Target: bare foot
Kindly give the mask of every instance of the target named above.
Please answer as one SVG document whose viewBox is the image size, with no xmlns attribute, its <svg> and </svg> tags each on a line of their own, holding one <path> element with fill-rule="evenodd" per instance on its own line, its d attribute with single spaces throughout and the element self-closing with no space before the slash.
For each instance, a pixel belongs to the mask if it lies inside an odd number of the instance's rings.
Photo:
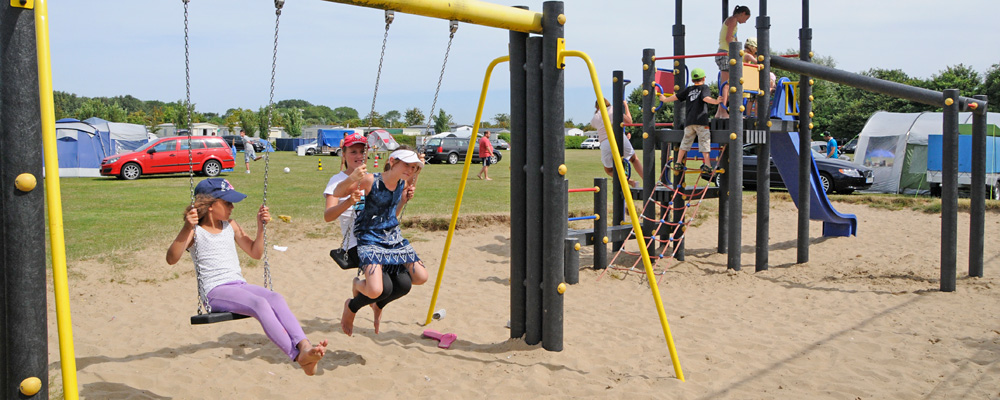
<svg viewBox="0 0 1000 400">
<path fill-rule="evenodd" d="M 485 180 L 490 181 L 493 179 L 491 178 L 487 178 L 489 177 L 485 178 Z"/>
<path fill-rule="evenodd" d="M 345 301 L 344 308 L 342 315 L 342 319 L 341 323 L 343 332 L 349 336 L 352 336 L 353 330 L 353 325 L 356 313 L 352 312 L 349 307 L 350 299 Z"/>
<path fill-rule="evenodd" d="M 313 376 L 318 368 L 318 362 L 325 354 L 326 347 L 328 344 L 328 340 L 322 340 L 318 345 L 310 347 L 307 351 L 301 351 L 301 348 L 309 346 L 309 342 L 307 340 L 303 340 L 300 345 L 304 343 L 306 345 L 300 347 L 300 353 L 296 360 L 308 376 Z"/>
<path fill-rule="evenodd" d="M 375 334 L 379 333 L 381 315 L 383 310 L 380 308 L 374 303 L 371 306 L 373 310 L 374 316 L 374 326 Z"/>
</svg>

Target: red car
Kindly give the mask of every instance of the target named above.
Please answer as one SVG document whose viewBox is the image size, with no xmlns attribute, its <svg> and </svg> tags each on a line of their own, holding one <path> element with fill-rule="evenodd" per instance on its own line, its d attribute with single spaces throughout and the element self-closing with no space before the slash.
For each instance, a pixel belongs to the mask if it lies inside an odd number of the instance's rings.
<svg viewBox="0 0 1000 400">
<path fill-rule="evenodd" d="M 102 176 L 115 176 L 120 179 L 133 180 L 144 174 L 185 173 L 189 171 L 189 137 L 192 149 L 190 157 L 194 172 L 211 177 L 219 175 L 223 169 L 234 169 L 235 161 L 229 146 L 221 137 L 180 136 L 159 139 L 152 141 L 130 153 L 114 155 L 103 159 L 100 172 Z"/>
</svg>

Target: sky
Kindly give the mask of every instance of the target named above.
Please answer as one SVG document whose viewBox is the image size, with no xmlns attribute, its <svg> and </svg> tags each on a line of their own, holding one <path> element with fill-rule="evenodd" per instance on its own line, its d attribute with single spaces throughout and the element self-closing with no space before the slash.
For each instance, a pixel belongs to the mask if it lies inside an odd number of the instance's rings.
<svg viewBox="0 0 1000 400">
<path fill-rule="evenodd" d="M 113 0 L 98 2 L 76 0 L 49 3 L 53 89 L 88 97 L 131 95 L 143 100 L 177 101 L 185 99 L 184 8 L 182 0 Z M 912 77 L 929 78 L 950 66 L 965 64 L 983 75 L 991 65 L 1000 63 L 1000 30 L 994 25 L 996 0 L 842 0 L 810 2 L 809 24 L 813 32 L 813 50 L 817 56 L 832 57 L 839 69 L 858 73 L 871 68 L 900 69 Z M 317 105 L 353 107 L 364 117 L 371 109 L 385 25 L 383 11 L 319 0 L 287 0 L 280 19 L 274 100 L 301 99 Z M 190 0 L 189 7 L 191 98 L 197 111 L 222 113 L 236 107 L 256 109 L 269 103 L 275 16 L 273 0 Z M 566 0 L 566 48 L 586 52 L 595 62 L 603 93 L 610 98 L 612 70 L 623 70 L 626 79 L 641 80 L 643 48 L 653 48 L 659 56 L 673 55 L 674 2 L 646 0 Z M 379 113 L 416 107 L 429 112 L 448 40 L 448 21 L 397 13 L 389 32 L 375 108 Z M 507 53 L 508 31 L 461 23 L 453 41 L 437 105 L 461 124 L 473 124 L 486 69 L 490 61 Z M 715 53 L 722 16 L 721 1 L 686 1 L 683 7 L 687 54 Z M 566 118 L 588 124 L 594 112 L 594 92 L 585 63 L 575 58 L 568 60 L 565 76 Z M 798 49 L 798 33 L 802 23 L 802 1 L 769 1 L 772 50 Z M 509 112 L 509 69 L 503 63 L 493 74 L 482 119 Z M 755 36 L 759 2 L 729 2 L 730 6 L 748 4 L 752 19 L 739 26 L 738 39 Z M 704 68 L 712 77 L 717 69 L 710 58 L 691 60 L 688 66 Z M 493 0 L 502 5 L 525 5 L 540 13 L 542 1 Z"/>
</svg>

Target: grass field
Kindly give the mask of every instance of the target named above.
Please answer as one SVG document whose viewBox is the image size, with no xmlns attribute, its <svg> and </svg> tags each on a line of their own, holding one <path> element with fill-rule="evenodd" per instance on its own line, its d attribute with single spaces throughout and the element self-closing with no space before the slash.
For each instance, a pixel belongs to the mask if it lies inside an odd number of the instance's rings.
<svg viewBox="0 0 1000 400">
<path fill-rule="evenodd" d="M 190 202 L 190 184 L 187 174 L 145 176 L 135 181 L 127 181 L 110 178 L 61 178 L 67 255 L 70 261 L 94 257 L 110 258 L 112 263 L 117 255 L 152 245 L 166 247 L 180 228 L 183 210 Z M 338 172 L 340 158 L 328 156 L 297 156 L 290 152 L 269 153 L 267 202 L 273 216 L 289 215 L 293 222 L 288 224 L 275 218 L 267 237 L 278 241 L 292 230 L 316 237 L 339 237 L 338 228 L 321 220 L 325 200 L 322 193 L 329 178 Z M 405 225 L 428 229 L 446 228 L 455 204 L 463 165 L 430 164 L 425 167 L 419 179 L 417 195 L 408 206 L 402 219 Z M 509 213 L 510 189 L 509 152 L 504 151 L 504 159 L 490 169 L 491 181 L 482 181 L 475 177 L 482 165 L 471 165 L 460 213 L 460 226 L 488 220 L 505 220 Z M 237 171 L 222 174 L 240 191 L 249 196 L 234 209 L 233 218 L 251 230 L 256 209 L 263 199 L 265 159 L 251 164 L 252 174 L 244 173 L 242 163 L 238 162 Z M 593 177 L 605 177 L 598 150 L 566 150 L 567 177 L 570 188 L 593 187 Z M 940 201 L 934 198 L 887 195 L 832 196 L 833 200 L 861 203 L 888 209 L 913 208 L 929 212 L 940 212 Z M 593 197 L 590 192 L 569 195 L 569 212 L 574 215 L 592 213 Z M 711 215 L 717 207 L 717 202 L 707 202 L 699 215 Z M 786 192 L 774 191 L 772 199 L 790 201 Z M 987 210 L 996 213 L 1000 202 L 988 201 Z M 747 201 L 745 212 L 753 213 L 752 203 Z M 968 209 L 968 199 L 960 201 L 960 208 Z M 371 170 L 375 160 L 371 159 L 368 164 Z M 204 177 L 195 176 L 195 184 Z M 282 172 L 285 167 L 290 168 L 290 173 Z M 323 171 L 317 170 L 322 161 Z"/>
</svg>

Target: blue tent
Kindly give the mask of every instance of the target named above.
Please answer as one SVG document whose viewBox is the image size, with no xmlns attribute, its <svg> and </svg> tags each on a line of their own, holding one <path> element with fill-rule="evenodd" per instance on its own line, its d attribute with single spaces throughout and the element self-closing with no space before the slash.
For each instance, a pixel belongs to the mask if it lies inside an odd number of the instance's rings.
<svg viewBox="0 0 1000 400">
<path fill-rule="evenodd" d="M 149 141 L 149 137 L 144 126 L 140 125 L 108 122 L 98 118 L 91 118 L 84 121 L 68 118 L 56 121 L 56 128 L 57 148 L 60 172 L 60 177 L 96 177 L 100 176 L 99 170 L 102 159 L 112 155 L 130 152 Z"/>
</svg>

